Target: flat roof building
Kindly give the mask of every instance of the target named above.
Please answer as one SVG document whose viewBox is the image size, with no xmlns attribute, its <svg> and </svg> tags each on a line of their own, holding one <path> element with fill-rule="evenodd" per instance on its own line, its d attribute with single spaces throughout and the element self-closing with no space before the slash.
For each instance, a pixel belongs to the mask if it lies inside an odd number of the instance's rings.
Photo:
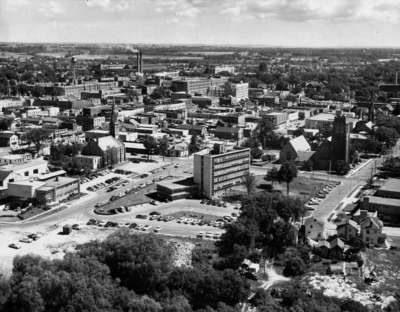
<svg viewBox="0 0 400 312">
<path fill-rule="evenodd" d="M 250 159 L 250 149 L 246 148 L 238 149 L 223 153 L 217 154 L 207 154 L 205 155 L 198 153 L 194 155 L 194 181 L 198 186 L 200 194 L 208 198 L 218 197 L 223 194 L 224 191 L 236 185 L 242 184 L 244 176 L 249 173 Z"/>
</svg>

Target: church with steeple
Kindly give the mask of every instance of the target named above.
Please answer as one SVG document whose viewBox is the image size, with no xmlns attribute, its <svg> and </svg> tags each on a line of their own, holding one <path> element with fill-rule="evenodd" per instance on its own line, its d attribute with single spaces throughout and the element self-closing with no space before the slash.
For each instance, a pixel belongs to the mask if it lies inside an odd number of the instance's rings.
<svg viewBox="0 0 400 312">
<path fill-rule="evenodd" d="M 110 166 L 117 164 L 126 160 L 126 156 L 125 145 L 119 139 L 119 132 L 118 111 L 116 111 L 115 102 L 112 106 L 112 110 L 111 115 L 109 126 L 109 135 L 102 137 L 94 138 L 89 141 L 82 151 L 82 155 L 93 156 L 101 156 L 101 167 L 105 167 Z"/>
</svg>

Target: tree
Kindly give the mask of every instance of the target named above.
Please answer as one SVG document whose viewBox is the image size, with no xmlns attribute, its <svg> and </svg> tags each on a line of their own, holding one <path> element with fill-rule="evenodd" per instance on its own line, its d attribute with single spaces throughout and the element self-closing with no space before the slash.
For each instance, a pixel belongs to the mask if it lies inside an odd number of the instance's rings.
<svg viewBox="0 0 400 312">
<path fill-rule="evenodd" d="M 40 128 L 34 128 L 28 132 L 23 135 L 23 140 L 27 141 L 29 145 L 30 144 L 34 143 L 37 154 L 40 150 L 41 150 L 43 142 L 47 139 L 49 138 L 49 133 L 47 130 Z"/>
<path fill-rule="evenodd" d="M 188 147 L 189 150 L 189 154 L 192 154 L 198 152 L 202 149 L 202 141 L 200 137 L 196 135 L 192 135 L 191 140 Z"/>
<path fill-rule="evenodd" d="M 262 249 L 272 256 L 283 251 L 286 247 L 293 244 L 293 228 L 291 225 L 291 220 L 298 220 L 301 215 L 304 208 L 301 202 L 297 199 L 282 196 L 278 194 L 264 193 L 260 192 L 248 197 L 242 198 L 241 213 L 237 221 L 227 225 L 225 233 L 222 235 L 221 240 L 216 243 L 220 255 L 226 258 L 232 256 L 234 250 L 239 250 L 237 246 L 242 246 L 249 250 L 253 248 Z"/>
<path fill-rule="evenodd" d="M 154 137 L 149 135 L 146 135 L 144 139 L 143 144 L 146 150 L 148 155 L 148 159 L 150 158 L 150 154 L 153 153 L 154 153 L 154 151 L 157 147 L 157 143 Z"/>
<path fill-rule="evenodd" d="M 243 177 L 243 182 L 246 189 L 247 195 L 248 196 L 250 197 L 253 193 L 255 189 L 256 184 L 256 180 L 255 175 L 249 172 L 247 172 Z"/>
<path fill-rule="evenodd" d="M 146 294 L 151 295 L 158 291 L 163 290 L 163 283 L 172 269 L 172 249 L 165 241 L 153 235 L 138 235 L 130 234 L 128 230 L 123 231 L 119 231 L 111 235 L 104 242 L 92 242 L 82 246 L 78 254 L 82 257 L 88 258 L 95 257 L 98 261 L 107 265 L 113 278 L 118 278 L 123 286 L 140 294 Z"/>
<path fill-rule="evenodd" d="M 275 181 L 279 181 L 279 172 L 277 168 L 275 167 L 272 168 L 272 169 L 267 172 L 267 174 L 264 179 L 267 181 L 271 181 L 272 186 L 272 188 Z"/>
<path fill-rule="evenodd" d="M 335 164 L 335 169 L 336 173 L 340 175 L 344 175 L 348 173 L 350 170 L 350 166 L 346 161 L 342 160 L 337 160 Z"/>
<path fill-rule="evenodd" d="M 257 147 L 252 147 L 254 148 L 251 148 L 250 152 L 252 159 L 260 159 L 263 154 L 263 151 Z"/>
<path fill-rule="evenodd" d="M 289 188 L 290 184 L 293 180 L 293 179 L 297 177 L 297 173 L 298 174 L 296 165 L 292 162 L 284 162 L 286 163 L 282 164 L 279 170 L 278 175 L 280 181 L 282 181 L 286 182 L 287 186 L 287 195 L 289 195 Z"/>
<path fill-rule="evenodd" d="M 267 64 L 265 62 L 261 62 L 259 65 L 258 70 L 260 72 L 266 72 L 267 70 Z"/>
<path fill-rule="evenodd" d="M 288 259 L 287 259 L 285 263 L 285 266 L 283 272 L 284 276 L 296 276 L 304 274 L 306 267 L 306 266 L 303 260 L 299 257 L 292 257 Z"/>
<path fill-rule="evenodd" d="M 1 118 L 0 121 L 0 129 L 1 131 L 8 130 L 10 127 L 12 123 L 12 119 L 10 118 Z"/>
<path fill-rule="evenodd" d="M 387 145 L 386 146 L 390 148 L 394 146 L 399 138 L 399 134 L 395 128 L 391 128 L 383 126 L 380 126 L 375 133 L 375 137 L 378 141 L 383 142 Z"/>
<path fill-rule="evenodd" d="M 305 161 L 302 167 L 302 170 L 308 171 L 312 171 L 314 167 L 313 161 L 309 159 L 308 161 L 307 159 L 306 163 Z"/>
<path fill-rule="evenodd" d="M 166 155 L 168 155 L 169 147 L 169 143 L 168 136 L 164 135 L 166 136 L 163 136 L 159 143 L 158 148 L 160 152 L 160 153 L 163 157 L 163 161 Z"/>
</svg>

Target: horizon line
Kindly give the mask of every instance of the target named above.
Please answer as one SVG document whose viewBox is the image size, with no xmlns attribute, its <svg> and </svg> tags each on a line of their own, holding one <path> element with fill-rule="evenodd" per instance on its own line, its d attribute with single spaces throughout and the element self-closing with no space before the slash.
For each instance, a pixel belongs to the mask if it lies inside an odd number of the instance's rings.
<svg viewBox="0 0 400 312">
<path fill-rule="evenodd" d="M 297 49 L 400 49 L 400 45 L 396 46 L 366 46 L 348 46 L 344 45 L 332 46 L 333 45 L 320 46 L 286 45 L 272 45 L 260 43 L 222 43 L 218 44 L 206 43 L 165 43 L 143 42 L 95 42 L 73 41 L 6 41 L 0 40 L 0 44 L 33 44 L 31 45 L 40 44 L 72 44 L 77 45 L 81 44 L 94 45 L 140 45 L 167 46 L 189 46 L 197 47 L 195 46 L 222 47 L 230 47 L 234 48 L 237 47 L 241 48 L 245 47 L 254 48 Z"/>
</svg>

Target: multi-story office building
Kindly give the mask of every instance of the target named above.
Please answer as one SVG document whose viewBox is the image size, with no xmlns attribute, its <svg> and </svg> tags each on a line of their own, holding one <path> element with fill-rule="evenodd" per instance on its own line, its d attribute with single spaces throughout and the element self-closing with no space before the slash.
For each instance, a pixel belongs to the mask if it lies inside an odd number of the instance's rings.
<svg viewBox="0 0 400 312">
<path fill-rule="evenodd" d="M 232 85 L 233 96 L 234 96 L 237 101 L 244 100 L 249 98 L 249 85 L 250 84 L 241 82 L 242 83 L 237 83 Z"/>
<path fill-rule="evenodd" d="M 249 172 L 250 158 L 250 149 L 246 148 L 238 149 L 223 153 L 217 154 L 207 154 L 205 155 L 198 153 L 194 155 L 194 182 L 198 185 L 200 194 L 208 198 L 218 197 L 222 195 L 224 191 L 236 185 L 243 183 L 243 178 Z"/>
<path fill-rule="evenodd" d="M 209 79 L 205 78 L 187 78 L 189 79 L 180 80 L 176 80 L 172 81 L 172 83 L 171 87 L 174 91 L 179 92 L 185 92 L 191 94 L 201 94 L 206 95 L 211 85 L 211 83 Z"/>
</svg>

